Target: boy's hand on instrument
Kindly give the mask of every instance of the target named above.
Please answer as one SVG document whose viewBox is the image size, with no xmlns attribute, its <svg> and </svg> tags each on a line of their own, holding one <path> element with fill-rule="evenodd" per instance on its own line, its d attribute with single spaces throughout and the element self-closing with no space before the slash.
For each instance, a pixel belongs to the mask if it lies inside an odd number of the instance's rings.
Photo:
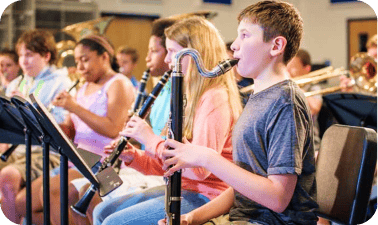
<svg viewBox="0 0 378 225">
<path fill-rule="evenodd" d="M 202 146 L 195 145 L 191 144 L 188 140 L 184 138 L 182 143 L 171 139 L 165 140 L 165 148 L 167 149 L 162 152 L 163 160 L 164 161 L 162 169 L 167 170 L 163 176 L 171 176 L 175 172 L 179 170 L 184 168 L 201 167 L 205 167 L 207 159 L 209 159 L 212 154 L 218 154 L 215 150 Z M 173 165 L 170 169 L 169 167 Z"/>
<path fill-rule="evenodd" d="M 125 127 L 119 134 L 128 137 L 133 138 L 140 143 L 144 145 L 155 135 L 153 132 L 152 128 L 148 125 L 146 121 L 137 116 L 134 116 L 130 118 Z"/>
<path fill-rule="evenodd" d="M 25 97 L 20 91 L 16 90 L 12 91 L 10 95 L 11 95 L 11 97 L 15 96 L 19 96 L 23 98 L 25 98 Z"/>
</svg>

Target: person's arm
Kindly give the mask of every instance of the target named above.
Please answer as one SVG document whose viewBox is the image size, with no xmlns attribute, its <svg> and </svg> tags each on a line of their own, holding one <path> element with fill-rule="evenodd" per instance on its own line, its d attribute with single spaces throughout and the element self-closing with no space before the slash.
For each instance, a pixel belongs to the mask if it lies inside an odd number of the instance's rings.
<svg viewBox="0 0 378 225">
<path fill-rule="evenodd" d="M 73 139 L 75 135 L 75 130 L 73 122 L 72 122 L 70 114 L 68 114 L 65 119 L 63 123 L 59 124 L 61 128 L 67 136 L 71 139 Z"/>
<path fill-rule="evenodd" d="M 0 154 L 4 153 L 7 149 L 8 151 L 8 149 L 10 146 L 10 144 L 4 143 L 0 143 Z"/>
<path fill-rule="evenodd" d="M 160 176 L 164 174 L 164 172 L 161 167 L 162 163 L 157 160 L 146 155 L 146 152 L 142 150 L 135 148 L 132 144 L 128 143 L 119 158 L 123 161 L 126 166 L 133 168 L 146 175 L 160 175 Z M 105 146 L 105 153 L 107 154 L 111 154 L 112 152 L 116 147 L 119 141 L 120 140 L 113 140 L 109 145 Z"/>
<path fill-rule="evenodd" d="M 193 132 L 193 138 L 189 141 L 194 145 L 203 146 L 214 150 L 215 153 L 222 157 L 221 155 L 224 150 L 225 144 L 230 135 L 232 124 L 232 119 L 231 110 L 228 101 L 228 94 L 222 89 L 212 89 L 204 93 L 199 102 L 194 119 Z M 196 167 L 183 170 L 182 175 L 187 178 L 194 180 L 204 180 L 211 175 L 211 172 L 204 167 Z M 156 150 L 159 158 L 163 158 L 161 153 L 166 149 L 162 146 Z"/>
<path fill-rule="evenodd" d="M 321 109 L 323 101 L 322 95 L 321 94 L 317 94 L 312 96 L 306 97 L 307 102 L 308 102 L 312 117 L 313 116 L 318 115 Z M 317 85 L 311 85 L 308 91 L 312 92 L 316 91 L 320 91 L 322 90 L 321 86 Z"/>
<path fill-rule="evenodd" d="M 190 144 L 184 144 L 171 140 L 167 140 L 165 145 L 174 149 L 162 152 L 165 159 L 163 170 L 167 170 L 170 165 L 175 165 L 168 170 L 165 176 L 170 176 L 173 172 L 183 168 L 189 168 L 198 166 L 203 167 L 210 171 L 216 176 L 240 193 L 250 199 L 274 211 L 279 213 L 285 210 L 292 198 L 297 181 L 297 174 L 301 174 L 302 164 L 302 159 L 307 153 L 303 151 L 307 140 L 309 119 L 311 118 L 302 107 L 297 107 L 290 104 L 286 104 L 267 119 L 270 123 L 265 125 L 266 132 L 269 133 L 268 145 L 270 149 L 264 149 L 267 153 L 267 177 L 256 174 L 240 167 L 217 154 L 211 149 Z M 250 151 L 259 150 L 258 146 L 250 146 Z M 234 153 L 237 154 L 243 149 L 234 149 Z M 286 157 L 278 157 L 284 154 L 290 154 L 294 154 Z"/>
<path fill-rule="evenodd" d="M 70 96 L 67 92 L 61 93 L 54 102 L 54 105 L 63 107 L 69 111 L 75 114 L 92 129 L 98 133 L 111 138 L 116 138 L 121 130 L 127 118 L 128 110 L 129 110 L 134 99 L 134 94 L 133 89 L 129 87 L 126 83 L 121 80 L 117 80 L 112 83 L 107 92 L 108 98 L 108 109 L 107 114 L 105 117 L 97 115 L 88 110 L 84 108 L 75 101 Z M 58 100 L 63 98 L 66 99 L 66 103 L 62 103 Z"/>
<path fill-rule="evenodd" d="M 231 111 L 224 92 L 208 92 L 201 100 L 197 109 L 193 127 L 193 138 L 191 141 L 192 144 L 208 147 L 216 150 L 217 154 L 221 154 L 230 131 L 231 123 Z M 126 127 L 120 134 L 126 136 L 133 138 L 145 146 L 145 154 L 153 158 L 153 163 L 159 163 L 162 167 L 162 153 L 165 149 L 164 144 L 164 140 L 160 137 L 154 134 L 150 126 L 142 119 L 135 116 L 131 118 Z M 187 178 L 195 180 L 205 180 L 211 173 L 207 170 L 203 168 L 191 168 L 183 171 L 182 175 Z M 130 165 L 137 166 L 134 162 Z"/>
<path fill-rule="evenodd" d="M 217 197 L 206 204 L 190 212 L 185 215 L 183 215 L 186 219 L 188 223 L 188 224 L 193 225 L 202 224 L 208 221 L 213 218 L 215 218 L 224 214 L 228 213 L 233 205 L 234 197 L 234 192 L 233 188 L 229 187 L 228 189 L 223 192 L 218 196 Z"/>
<path fill-rule="evenodd" d="M 311 115 L 315 116 L 313 115 L 318 115 L 319 111 L 320 112 L 322 105 L 322 100 L 315 97 L 308 97 L 306 98 L 310 108 L 311 114 Z"/>
<path fill-rule="evenodd" d="M 296 185 L 297 175 L 293 174 L 277 175 L 269 175 L 268 177 L 264 177 L 252 173 L 240 167 L 221 156 L 214 151 L 205 147 L 179 143 L 173 140 L 167 140 L 165 145 L 174 148 L 174 150 L 168 150 L 163 152 L 163 156 L 167 158 L 172 157 L 172 158 L 165 160 L 163 170 L 167 170 L 170 165 L 175 165 L 165 173 L 165 176 L 169 176 L 173 174 L 173 172 L 183 168 L 194 167 L 204 167 L 220 179 L 248 198 L 276 212 L 281 212 L 285 210 L 291 199 Z"/>
</svg>

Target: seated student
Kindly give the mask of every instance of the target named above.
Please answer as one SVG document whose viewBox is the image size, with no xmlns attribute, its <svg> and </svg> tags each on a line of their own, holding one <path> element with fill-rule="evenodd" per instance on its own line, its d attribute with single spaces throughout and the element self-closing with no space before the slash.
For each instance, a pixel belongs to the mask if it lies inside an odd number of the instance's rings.
<svg viewBox="0 0 378 225">
<path fill-rule="evenodd" d="M 13 50 L 8 49 L 4 49 L 0 51 L 0 93 L 5 94 L 5 92 L 10 82 L 14 80 L 20 73 L 20 67 L 18 63 L 18 57 L 17 53 Z"/>
<path fill-rule="evenodd" d="M 53 65 L 56 61 L 57 51 L 53 35 L 47 31 L 41 30 L 30 30 L 23 33 L 18 40 L 16 44 L 16 50 L 19 56 L 19 64 L 24 74 L 23 80 L 21 76 L 13 80 L 9 85 L 7 91 L 8 96 L 18 95 L 22 97 L 27 98 L 30 93 L 34 93 L 46 107 L 48 106 L 56 95 L 63 90 L 68 89 L 72 84 L 67 75 L 57 71 Z M 13 154 L 18 154 L 22 155 L 18 160 L 2 169 L 0 173 L 0 188 L 2 195 L 2 202 L 1 206 L 6 217 L 15 223 L 19 223 L 22 213 L 16 205 L 16 201 L 22 194 L 21 190 L 25 185 L 25 145 L 21 145 Z M 36 146 L 32 148 L 32 181 L 42 175 L 42 150 L 41 146 Z M 63 121 L 66 111 L 62 108 L 56 107 L 51 112 L 55 119 L 59 122 Z M 50 159 L 50 166 L 53 168 L 59 165 L 59 156 L 55 154 L 51 154 Z M 33 191 L 37 190 L 34 187 L 37 183 L 33 182 Z M 24 203 L 21 210 L 25 210 L 25 205 Z M 13 86 L 17 88 L 9 88 Z"/>
<path fill-rule="evenodd" d="M 311 70 L 311 59 L 310 55 L 307 51 L 303 49 L 299 49 L 295 57 L 287 64 L 287 68 L 292 78 L 297 78 L 309 73 Z M 322 106 L 323 101 L 322 96 L 318 94 L 313 96 L 306 97 L 307 102 L 308 102 L 313 120 L 314 128 L 314 150 L 317 151 L 319 150 L 320 146 L 319 126 L 317 118 Z M 320 86 L 316 84 L 308 84 L 301 88 L 305 92 L 322 90 Z"/>
<path fill-rule="evenodd" d="M 103 156 L 107 156 L 103 152 L 103 147 L 117 137 L 128 117 L 127 113 L 134 99 L 134 94 L 131 82 L 124 75 L 114 72 L 118 69 L 115 60 L 113 47 L 105 37 L 93 34 L 83 37 L 77 44 L 74 51 L 77 70 L 86 81 L 78 91 L 75 98 L 70 95 L 65 91 L 58 94 L 52 103 L 57 107 L 66 109 L 69 113 L 65 119 L 60 125 L 67 135 L 72 138 L 77 147 Z M 51 224 L 60 224 L 60 174 L 51 178 L 50 184 L 50 196 L 51 200 L 50 205 L 51 209 Z M 43 191 L 41 186 L 38 193 L 35 197 L 35 205 L 33 208 L 33 224 L 41 224 L 43 221 Z M 69 169 L 69 182 L 74 179 L 83 177 L 79 171 L 74 167 Z M 16 203 L 20 208 L 25 202 L 23 197 Z M 75 187 L 69 186 L 70 195 L 75 195 Z M 71 205 L 76 202 L 70 202 Z"/>
<path fill-rule="evenodd" d="M 341 75 L 343 76 L 340 76 L 340 86 L 342 91 L 345 92 L 355 92 L 363 94 L 372 95 L 377 95 L 377 93 L 372 93 L 361 88 L 355 85 L 353 85 L 353 82 L 351 78 L 345 76 L 345 75 Z M 371 37 L 368 40 L 366 44 L 367 51 L 367 55 L 374 58 L 376 61 L 377 59 L 377 34 L 376 34 Z M 365 67 L 366 71 L 372 74 L 377 74 L 377 71 L 374 71 L 374 68 L 370 68 L 365 65 Z M 373 71 L 370 70 L 372 69 Z"/>
<path fill-rule="evenodd" d="M 0 51 L 0 94 L 5 95 L 5 93 L 8 88 L 10 82 L 17 78 L 17 77 L 20 73 L 20 67 L 18 63 L 18 56 L 17 54 L 14 50 L 4 49 Z M 0 170 L 7 165 L 14 162 L 16 158 L 14 154 L 13 154 L 9 156 L 8 160 L 4 163 L 1 159 L 0 161 Z M 11 145 L 9 144 L 4 143 L 0 143 L 0 154 L 1 154 L 7 150 Z M 14 87 L 9 87 L 9 90 L 13 88 Z"/>
<path fill-rule="evenodd" d="M 168 176 L 178 169 L 203 167 L 228 184 L 231 187 L 207 204 L 181 216 L 182 224 L 202 224 L 214 218 L 210 224 L 242 224 L 261 224 L 265 225 L 278 224 L 316 224 L 317 218 L 314 212 L 318 206 L 316 202 L 315 163 L 314 156 L 312 122 L 310 111 L 304 95 L 300 88 L 291 80 L 286 65 L 298 50 L 303 31 L 303 22 L 297 10 L 290 4 L 279 1 L 260 1 L 244 9 L 238 16 L 238 36 L 231 47 L 234 51 L 234 57 L 238 59 L 237 70 L 243 77 L 253 78 L 255 87 L 233 131 L 233 163 L 219 156 L 212 149 L 191 144 L 185 144 L 172 140 L 166 140 L 165 147 L 174 149 L 163 151 L 164 164 L 163 170 L 169 169 L 164 176 Z M 165 220 L 161 219 L 158 224 L 165 224 Z"/>
<path fill-rule="evenodd" d="M 183 134 L 188 141 L 195 144 L 215 149 L 216 154 L 230 162 L 232 153 L 231 142 L 231 134 L 233 125 L 242 109 L 237 87 L 232 72 L 212 79 L 202 77 L 199 73 L 194 62 L 187 55 L 182 62 L 182 71 L 185 75 L 184 83 L 187 102 L 185 109 L 186 117 Z M 211 69 L 221 60 L 228 58 L 223 40 L 214 26 L 209 22 L 199 17 L 191 17 L 177 22 L 165 30 L 167 54 L 165 62 L 173 66 L 173 61 L 176 53 L 184 48 L 192 48 L 198 50 L 202 57 L 205 68 Z M 94 224 L 154 224 L 160 218 L 164 216 L 164 201 L 165 185 L 121 197 L 110 202 L 103 202 L 94 209 Z M 122 158 L 127 165 L 146 174 L 157 174 L 161 175 L 165 172 L 161 168 L 161 153 L 164 149 L 164 139 L 154 134 L 151 128 L 140 118 L 134 116 L 130 120 L 121 135 L 132 137 L 146 146 L 146 150 L 142 151 L 134 148 L 128 149 L 122 154 Z M 182 195 L 181 208 L 182 212 L 188 212 L 204 204 L 223 192 L 228 187 L 211 173 L 202 168 L 194 168 L 183 171 L 182 176 Z"/>
<path fill-rule="evenodd" d="M 151 36 L 149 40 L 148 52 L 146 58 L 146 68 L 150 68 L 150 76 L 155 77 L 161 76 L 164 72 L 169 70 L 169 65 L 164 62 L 164 59 L 166 55 L 164 29 L 172 25 L 176 21 L 171 18 L 162 18 L 155 20 L 152 24 Z M 133 191 L 147 188 L 164 184 L 162 176 L 147 176 L 131 168 L 122 168 L 120 171 L 120 175 L 124 182 L 124 184 L 113 192 L 104 198 L 100 198 L 100 196 L 96 194 L 93 198 L 86 213 L 88 219 L 89 219 L 88 223 L 92 223 L 93 219 L 93 210 L 101 201 L 107 201 L 111 198 L 116 197 L 118 193 L 122 192 L 123 195 Z M 168 81 L 157 97 L 151 108 L 149 116 L 149 121 L 153 130 L 156 135 L 160 135 L 169 117 L 170 95 L 170 81 Z M 73 217 L 73 224 L 83 224 L 83 220 L 81 216 L 74 213 L 72 213 Z M 81 188 L 79 197 L 81 197 L 85 192 L 89 186 L 89 183 Z M 76 200 L 71 200 L 75 203 L 80 199 L 76 196 Z M 126 191 L 123 185 L 126 185 Z"/>
<path fill-rule="evenodd" d="M 139 56 L 139 55 L 136 49 L 130 47 L 124 46 L 120 46 L 122 47 L 119 47 L 116 54 L 116 58 L 120 68 L 119 71 L 127 77 L 129 78 L 136 90 L 138 90 L 139 85 L 139 81 L 137 80 L 133 74 L 133 71 L 136 67 L 138 62 Z"/>
</svg>

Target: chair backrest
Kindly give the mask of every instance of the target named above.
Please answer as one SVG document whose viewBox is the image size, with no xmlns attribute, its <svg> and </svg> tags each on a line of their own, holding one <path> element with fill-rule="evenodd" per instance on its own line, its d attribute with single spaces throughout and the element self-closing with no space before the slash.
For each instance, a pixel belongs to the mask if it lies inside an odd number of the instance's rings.
<svg viewBox="0 0 378 225">
<path fill-rule="evenodd" d="M 372 186 L 377 159 L 377 134 L 374 130 L 369 128 L 338 125 L 332 125 L 325 133 L 323 137 L 316 164 L 317 194 L 317 201 L 319 205 L 318 215 L 339 223 L 350 224 L 359 224 L 365 222 L 367 209 Z"/>
</svg>

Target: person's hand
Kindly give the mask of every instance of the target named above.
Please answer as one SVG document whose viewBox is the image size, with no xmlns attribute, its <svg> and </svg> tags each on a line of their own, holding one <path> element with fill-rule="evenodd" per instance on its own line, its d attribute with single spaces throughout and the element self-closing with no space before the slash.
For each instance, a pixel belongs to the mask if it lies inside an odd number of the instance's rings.
<svg viewBox="0 0 378 225">
<path fill-rule="evenodd" d="M 25 98 L 25 97 L 20 91 L 16 90 L 12 91 L 10 94 L 11 96 L 9 97 L 17 96 L 21 96 L 19 97 Z"/>
<path fill-rule="evenodd" d="M 344 75 L 343 75 L 341 76 L 340 77 L 340 85 L 339 85 L 341 89 L 341 91 L 345 92 L 349 92 L 353 91 L 353 84 L 352 79 L 349 78 Z"/>
<path fill-rule="evenodd" d="M 192 214 L 189 213 L 181 215 L 180 220 L 180 225 L 187 225 L 191 224 L 192 218 L 191 219 L 191 215 Z M 166 219 L 162 219 L 158 221 L 158 225 L 166 225 L 167 223 L 166 224 Z"/>
<path fill-rule="evenodd" d="M 10 145 L 5 143 L 0 143 L 0 153 L 4 153 L 5 151 L 9 149 Z"/>
<path fill-rule="evenodd" d="M 163 160 L 164 161 L 162 169 L 167 170 L 164 175 L 166 177 L 171 175 L 175 172 L 179 170 L 184 168 L 203 167 L 205 168 L 207 160 L 212 155 L 218 153 L 214 150 L 203 146 L 194 145 L 192 144 L 184 138 L 183 143 L 171 139 L 165 140 L 165 148 L 167 149 L 162 152 Z M 168 167 L 173 166 L 170 168 Z"/>
<path fill-rule="evenodd" d="M 127 144 L 119 157 L 121 160 L 128 164 L 132 162 L 134 159 L 135 151 L 136 151 L 130 143 L 127 143 Z M 112 141 L 109 144 L 104 147 L 104 153 L 107 154 L 111 154 L 117 146 L 119 142 L 120 139 L 116 139 Z"/>
<path fill-rule="evenodd" d="M 52 102 L 52 104 L 56 106 L 61 107 L 70 112 L 72 112 L 77 104 L 77 103 L 74 97 L 72 97 L 67 91 L 63 91 L 58 94 L 57 95 Z"/>
<path fill-rule="evenodd" d="M 144 145 L 155 136 L 152 129 L 147 123 L 146 121 L 141 118 L 137 116 L 134 116 L 130 118 L 125 127 L 119 134 L 128 137 L 133 138 L 140 143 Z"/>
</svg>

